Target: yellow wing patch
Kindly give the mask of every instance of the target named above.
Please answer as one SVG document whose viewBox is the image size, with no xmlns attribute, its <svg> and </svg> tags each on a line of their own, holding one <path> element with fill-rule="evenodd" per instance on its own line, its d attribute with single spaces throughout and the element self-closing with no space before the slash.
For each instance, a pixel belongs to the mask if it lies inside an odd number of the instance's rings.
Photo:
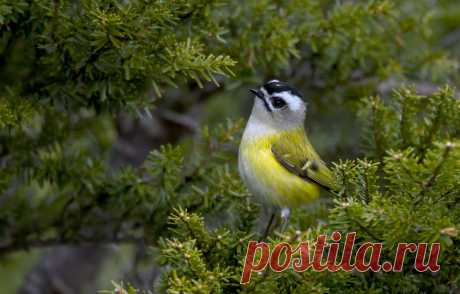
<svg viewBox="0 0 460 294">
<path fill-rule="evenodd" d="M 299 129 L 295 131 L 287 133 L 276 141 L 272 146 L 272 151 L 275 157 L 280 163 L 285 168 L 290 172 L 308 181 L 312 181 L 327 190 L 337 190 L 337 185 L 336 180 L 332 173 L 316 152 L 305 134 L 303 129 Z"/>
<path fill-rule="evenodd" d="M 310 202 L 316 199 L 320 193 L 320 186 L 328 187 L 332 187 L 335 182 L 332 174 L 313 149 L 313 148 L 306 138 L 303 129 L 295 129 L 246 141 L 240 147 L 240 156 L 242 156 L 241 167 L 243 176 L 248 186 L 252 193 L 266 199 L 271 203 L 275 203 L 281 206 L 295 206 Z M 285 166 L 287 162 L 297 170 L 308 170 L 308 175 L 310 179 L 303 177 Z M 281 162 L 278 156 L 282 156 L 283 160 Z M 282 142 L 288 142 L 286 145 Z M 313 173 L 310 171 L 317 170 Z"/>
</svg>

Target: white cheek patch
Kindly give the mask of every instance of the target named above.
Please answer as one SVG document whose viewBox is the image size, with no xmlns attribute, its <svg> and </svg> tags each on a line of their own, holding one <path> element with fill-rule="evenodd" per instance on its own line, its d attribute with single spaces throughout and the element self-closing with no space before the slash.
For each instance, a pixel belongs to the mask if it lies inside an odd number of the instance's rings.
<svg viewBox="0 0 460 294">
<path fill-rule="evenodd" d="M 306 105 L 301 98 L 291 94 L 290 92 L 286 91 L 285 92 L 277 93 L 276 96 L 278 96 L 284 99 L 286 102 L 289 108 L 294 112 L 301 111 L 305 111 L 306 107 Z"/>
</svg>

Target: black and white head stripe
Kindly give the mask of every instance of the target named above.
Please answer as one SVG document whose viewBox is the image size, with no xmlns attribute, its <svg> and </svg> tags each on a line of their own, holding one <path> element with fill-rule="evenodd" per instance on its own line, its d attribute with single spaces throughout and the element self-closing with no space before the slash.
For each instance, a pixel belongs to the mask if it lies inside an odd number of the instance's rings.
<svg viewBox="0 0 460 294">
<path fill-rule="evenodd" d="M 285 83 L 278 80 L 271 80 L 262 86 L 263 89 L 270 95 L 274 94 L 275 93 L 288 92 L 299 97 L 303 97 L 300 92 L 299 92 L 294 88 Z"/>
</svg>

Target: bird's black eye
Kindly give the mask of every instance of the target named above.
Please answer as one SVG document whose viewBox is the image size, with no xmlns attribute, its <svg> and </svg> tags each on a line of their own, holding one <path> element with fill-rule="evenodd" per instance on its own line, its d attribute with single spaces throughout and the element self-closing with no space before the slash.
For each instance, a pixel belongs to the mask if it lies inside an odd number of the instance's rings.
<svg viewBox="0 0 460 294">
<path fill-rule="evenodd" d="M 274 108 L 281 108 L 287 105 L 286 104 L 286 103 L 284 99 L 280 97 L 279 97 L 276 96 L 271 98 L 271 104 L 272 104 Z"/>
</svg>

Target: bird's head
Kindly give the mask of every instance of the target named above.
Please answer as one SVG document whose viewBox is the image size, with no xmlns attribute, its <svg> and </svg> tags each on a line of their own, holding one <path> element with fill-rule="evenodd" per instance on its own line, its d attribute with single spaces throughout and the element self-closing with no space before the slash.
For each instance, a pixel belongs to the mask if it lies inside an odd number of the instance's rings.
<svg viewBox="0 0 460 294">
<path fill-rule="evenodd" d="M 259 122 L 270 126 L 277 129 L 285 129 L 302 126 L 305 118 L 306 104 L 302 99 L 302 95 L 294 88 L 285 83 L 278 80 L 271 80 L 266 83 L 257 89 L 250 89 L 250 92 L 254 94 L 256 97 L 253 109 L 251 116 Z"/>
</svg>

